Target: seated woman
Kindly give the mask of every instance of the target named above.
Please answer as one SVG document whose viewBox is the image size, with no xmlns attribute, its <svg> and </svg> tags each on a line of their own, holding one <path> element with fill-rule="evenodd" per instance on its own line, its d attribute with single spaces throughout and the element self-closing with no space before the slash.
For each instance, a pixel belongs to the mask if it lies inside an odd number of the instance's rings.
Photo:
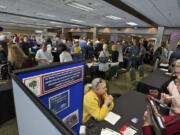
<svg viewBox="0 0 180 135">
<path fill-rule="evenodd" d="M 167 124 L 166 127 L 166 135 L 178 135 L 180 132 L 180 119 L 178 119 L 180 116 L 180 114 L 175 114 L 177 115 L 168 116 L 164 116 L 162 117 L 164 121 L 165 124 Z M 142 128 L 143 135 L 155 135 L 155 133 L 153 129 L 152 115 L 150 112 L 150 108 L 148 107 L 146 112 L 144 114 L 144 124 Z"/>
<path fill-rule="evenodd" d="M 83 106 L 83 123 L 87 122 L 91 117 L 98 121 L 104 120 L 105 117 L 110 110 L 114 107 L 113 98 L 110 94 L 109 96 L 106 91 L 107 91 L 106 84 L 105 80 L 104 80 L 100 78 L 96 78 L 92 81 L 91 86 L 91 90 L 86 90 L 86 93 L 84 97 Z"/>
<path fill-rule="evenodd" d="M 171 109 L 169 113 L 170 115 L 179 114 L 180 114 L 180 60 L 179 58 L 176 62 L 175 67 L 175 72 L 174 72 L 177 78 L 177 79 L 174 80 L 170 82 L 170 83 L 167 88 L 169 92 L 169 94 L 161 93 L 161 100 L 162 98 L 164 102 L 168 103 L 172 103 L 171 105 Z"/>
<path fill-rule="evenodd" d="M 16 45 L 10 45 L 8 48 L 8 72 L 9 74 L 12 73 L 13 70 L 17 69 L 21 69 L 25 68 L 32 67 L 35 65 L 32 60 L 32 59 L 27 56 L 22 50 L 22 49 L 20 48 Z"/>
</svg>

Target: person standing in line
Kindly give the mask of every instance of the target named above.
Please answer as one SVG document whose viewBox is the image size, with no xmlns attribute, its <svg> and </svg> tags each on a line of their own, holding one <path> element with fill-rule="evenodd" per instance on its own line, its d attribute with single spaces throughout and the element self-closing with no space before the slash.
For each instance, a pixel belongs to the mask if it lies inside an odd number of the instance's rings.
<svg viewBox="0 0 180 135">
<path fill-rule="evenodd" d="M 60 49 L 59 53 L 60 51 L 59 60 L 60 58 L 60 63 L 72 61 L 72 56 L 71 55 L 67 50 L 67 48 L 65 44 L 60 44 L 59 48 L 60 47 L 59 51 Z"/>
<path fill-rule="evenodd" d="M 53 57 L 50 51 L 49 53 L 47 50 L 47 46 L 44 42 L 42 45 L 42 48 L 37 51 L 35 58 L 38 63 L 38 65 L 44 65 L 53 63 Z"/>
<path fill-rule="evenodd" d="M 79 41 L 77 40 L 75 40 L 73 46 L 71 48 L 71 54 L 74 62 L 75 61 L 80 60 L 80 54 L 81 54 L 79 45 Z"/>
</svg>

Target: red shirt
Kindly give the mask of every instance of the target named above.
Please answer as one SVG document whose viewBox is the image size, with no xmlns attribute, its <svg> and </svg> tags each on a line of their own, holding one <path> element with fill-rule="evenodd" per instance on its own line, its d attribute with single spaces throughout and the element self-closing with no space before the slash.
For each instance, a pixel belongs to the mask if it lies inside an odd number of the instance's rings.
<svg viewBox="0 0 180 135">
<path fill-rule="evenodd" d="M 173 124 L 167 126 L 166 129 L 166 135 L 180 135 L 180 120 L 176 121 L 175 123 L 171 123 Z M 142 129 L 143 135 L 154 135 L 153 131 L 152 126 L 146 126 L 142 127 Z M 174 115 L 172 116 L 163 116 L 164 120 L 165 120 L 165 124 L 166 124 L 170 121 L 171 121 L 177 117 L 178 116 L 180 115 Z"/>
</svg>

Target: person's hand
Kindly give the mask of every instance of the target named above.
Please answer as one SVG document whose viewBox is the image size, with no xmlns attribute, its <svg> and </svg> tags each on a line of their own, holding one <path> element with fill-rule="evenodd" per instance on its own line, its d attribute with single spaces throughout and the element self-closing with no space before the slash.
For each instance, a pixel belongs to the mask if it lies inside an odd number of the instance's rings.
<svg viewBox="0 0 180 135">
<path fill-rule="evenodd" d="M 46 62 L 49 60 L 46 58 L 41 59 Z"/>
<path fill-rule="evenodd" d="M 145 111 L 143 119 L 144 119 L 144 124 L 145 126 L 149 126 L 152 125 L 152 121 L 150 109 L 150 106 L 147 106 L 147 110 Z"/>
<path fill-rule="evenodd" d="M 170 95 L 165 93 L 161 93 L 161 101 L 166 103 L 171 102 L 171 99 L 167 97 L 170 97 Z"/>
<path fill-rule="evenodd" d="M 113 99 L 112 95 L 108 95 L 105 101 L 105 105 L 109 106 L 112 102 L 113 100 Z"/>
</svg>

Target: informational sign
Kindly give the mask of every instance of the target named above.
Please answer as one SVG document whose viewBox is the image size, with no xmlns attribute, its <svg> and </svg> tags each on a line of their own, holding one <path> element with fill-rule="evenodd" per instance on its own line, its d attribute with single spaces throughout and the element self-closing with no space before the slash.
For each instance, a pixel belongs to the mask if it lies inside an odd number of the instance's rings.
<svg viewBox="0 0 180 135">
<path fill-rule="evenodd" d="M 67 87 L 65 86 L 71 85 L 78 82 L 82 80 L 83 74 L 82 75 L 83 71 L 83 68 L 81 67 L 75 67 L 77 68 L 72 68 L 64 70 L 61 70 L 57 72 L 53 72 L 49 74 L 46 74 L 42 76 L 43 85 L 43 89 L 44 93 L 48 93 L 49 91 L 53 91 L 58 89 L 60 88 Z"/>
<path fill-rule="evenodd" d="M 83 66 L 77 66 L 79 67 L 70 68 L 53 72 L 39 75 L 37 76 L 30 77 L 23 79 L 24 84 L 37 96 L 41 96 L 43 95 L 57 90 L 68 86 L 74 84 L 83 80 Z"/>
<path fill-rule="evenodd" d="M 49 98 L 49 106 L 50 110 L 51 110 L 56 114 L 60 112 L 69 107 L 69 101 L 70 99 L 69 94 L 69 90 L 63 92 L 53 96 Z"/>
</svg>

